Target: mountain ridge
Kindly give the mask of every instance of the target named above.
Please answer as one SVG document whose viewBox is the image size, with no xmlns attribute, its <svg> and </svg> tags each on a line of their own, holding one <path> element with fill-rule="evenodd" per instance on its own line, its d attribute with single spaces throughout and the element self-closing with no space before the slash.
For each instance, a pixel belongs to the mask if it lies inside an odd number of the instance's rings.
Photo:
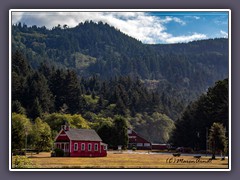
<svg viewBox="0 0 240 180">
<path fill-rule="evenodd" d="M 187 43 L 169 44 L 161 44 L 153 45 L 145 44 L 125 34 L 111 26 L 101 22 L 98 23 L 90 22 L 81 23 L 77 26 L 72 28 L 57 26 L 51 29 L 35 26 L 29 27 L 23 24 L 12 25 L 12 51 L 21 50 L 33 68 L 37 67 L 42 63 L 49 63 L 58 68 L 67 69 L 74 69 L 81 77 L 90 77 L 95 74 L 103 79 L 108 79 L 120 76 L 129 76 L 134 79 L 141 79 L 149 89 L 156 91 L 161 94 L 163 99 L 171 101 L 177 97 L 177 102 L 183 102 L 184 106 L 204 92 L 218 80 L 228 77 L 228 39 L 221 38 L 217 39 L 200 40 Z M 182 110 L 179 110 L 175 113 L 177 114 Z M 172 107 L 173 110 L 178 107 Z"/>
</svg>

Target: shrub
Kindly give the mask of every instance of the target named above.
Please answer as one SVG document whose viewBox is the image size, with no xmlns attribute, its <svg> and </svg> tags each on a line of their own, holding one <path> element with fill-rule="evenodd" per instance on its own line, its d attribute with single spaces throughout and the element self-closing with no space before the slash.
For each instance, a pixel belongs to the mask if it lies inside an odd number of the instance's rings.
<svg viewBox="0 0 240 180">
<path fill-rule="evenodd" d="M 34 168 L 36 167 L 34 163 L 33 165 L 33 162 L 25 156 L 17 156 L 19 155 L 15 156 L 15 158 L 13 158 L 12 164 L 12 168 Z"/>
<path fill-rule="evenodd" d="M 63 157 L 64 155 L 64 151 L 62 149 L 56 148 L 54 151 L 56 157 Z"/>
</svg>

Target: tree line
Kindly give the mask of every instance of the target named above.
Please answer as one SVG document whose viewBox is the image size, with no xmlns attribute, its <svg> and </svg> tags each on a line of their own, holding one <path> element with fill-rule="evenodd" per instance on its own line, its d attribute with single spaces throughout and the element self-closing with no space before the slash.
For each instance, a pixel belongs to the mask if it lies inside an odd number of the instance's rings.
<svg viewBox="0 0 240 180">
<path fill-rule="evenodd" d="M 142 129 L 141 124 L 148 130 L 141 132 L 155 142 L 165 142 L 169 139 L 169 135 L 174 125 L 173 121 L 166 115 L 164 115 L 164 109 L 162 104 L 158 92 L 148 90 L 140 79 L 132 79 L 130 76 L 114 77 L 109 80 L 102 80 L 99 76 L 94 76 L 87 78 L 79 77 L 75 71 L 71 69 L 59 69 L 46 63 L 40 65 L 38 69 L 33 69 L 23 55 L 17 50 L 12 57 L 12 112 L 17 113 L 12 116 L 22 117 L 20 119 L 29 119 L 32 125 L 44 123 L 50 127 L 52 141 L 59 130 L 60 126 L 64 119 L 69 121 L 70 126 L 77 128 L 90 128 L 95 129 L 109 146 L 115 148 L 119 143 L 123 143 L 125 148 L 127 144 L 127 128 L 135 128 L 137 131 Z M 151 119 L 159 129 L 163 123 L 162 132 L 159 134 L 156 130 L 154 134 L 151 130 L 152 126 L 148 125 Z M 22 139 L 24 135 L 13 135 Z M 146 121 L 145 117 L 148 117 L 149 121 Z M 72 115 L 72 120 L 68 120 Z M 142 122 L 138 121 L 142 118 Z M 28 140 L 29 144 L 32 141 Z M 22 132 L 26 131 L 18 130 Z"/>
<path fill-rule="evenodd" d="M 114 77 L 128 76 L 134 79 L 138 78 L 143 81 L 151 81 L 155 83 L 149 83 L 149 88 L 155 88 L 161 96 L 164 91 L 163 97 L 166 114 L 176 121 L 178 116 L 187 104 L 191 101 L 195 99 L 210 86 L 214 85 L 215 81 L 226 78 L 228 73 L 228 39 L 214 39 L 167 45 L 154 45 L 144 44 L 139 41 L 124 34 L 107 24 L 102 22 L 95 23 L 91 21 L 87 21 L 83 23 L 79 23 L 76 27 L 70 28 L 66 25 L 62 26 L 58 25 L 49 30 L 45 27 L 30 26 L 20 23 L 12 26 L 12 49 L 15 53 L 16 50 L 20 50 L 34 69 L 38 68 L 41 64 L 46 62 L 60 69 L 74 69 L 78 75 L 90 78 L 92 75 L 101 76 L 101 79 L 110 79 Z"/>
<path fill-rule="evenodd" d="M 225 80 L 215 82 L 215 86 L 208 89 L 207 93 L 202 95 L 195 101 L 188 105 L 188 106 L 181 116 L 175 123 L 175 128 L 172 134 L 171 141 L 175 146 L 181 146 L 190 147 L 197 151 L 198 150 L 214 149 L 217 150 L 216 147 L 221 148 L 219 149 L 226 152 L 227 144 L 227 140 L 229 132 L 229 100 L 228 83 L 228 79 L 223 79 Z"/>
</svg>

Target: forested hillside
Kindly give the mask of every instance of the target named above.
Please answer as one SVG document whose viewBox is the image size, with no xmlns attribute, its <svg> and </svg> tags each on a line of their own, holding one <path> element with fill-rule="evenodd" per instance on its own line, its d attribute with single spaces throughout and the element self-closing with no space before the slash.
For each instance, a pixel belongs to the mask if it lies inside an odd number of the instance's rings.
<svg viewBox="0 0 240 180">
<path fill-rule="evenodd" d="M 204 94 L 198 98 L 198 100 L 188 105 L 182 116 L 175 124 L 177 128 L 173 132 L 171 140 L 174 145 L 180 146 L 191 147 L 197 149 L 195 150 L 202 149 L 206 149 L 207 135 L 209 134 L 211 126 L 215 123 L 221 123 L 225 129 L 225 133 L 228 137 L 229 125 L 229 108 L 228 79 L 224 79 L 224 80 L 216 82 L 214 87 L 209 88 L 206 94 Z"/>
<path fill-rule="evenodd" d="M 155 136 L 153 133 L 145 134 L 155 141 L 167 141 L 169 138 L 169 133 L 174 126 L 172 120 L 164 114 L 164 107 L 161 102 L 158 92 L 149 91 L 139 79 L 134 80 L 129 76 L 116 77 L 109 80 L 103 80 L 96 76 L 92 76 L 88 78 L 81 77 L 80 79 L 74 70 L 55 69 L 55 67 L 42 64 L 36 69 L 32 69 L 26 60 L 18 50 L 12 57 L 12 111 L 20 114 L 24 114 L 34 122 L 37 117 L 45 119 L 48 115 L 53 113 L 70 114 L 81 114 L 81 115 L 87 123 L 87 126 L 98 130 L 102 123 L 111 127 L 116 116 L 120 115 L 128 123 L 128 127 L 139 127 L 139 125 L 145 125 L 149 132 L 152 126 L 149 126 L 150 121 L 146 121 L 146 116 L 149 119 L 155 117 L 153 122 L 157 123 L 158 122 L 164 124 L 165 128 L 161 131 L 164 137 Z M 56 124 L 48 123 L 52 129 L 57 130 Z M 82 122 L 78 125 L 78 121 L 73 124 L 75 126 L 82 126 Z M 60 122 L 56 123 L 59 125 L 64 122 L 64 117 Z M 155 126 L 161 128 L 160 124 Z"/>
<path fill-rule="evenodd" d="M 38 117 L 49 125 L 53 136 L 57 131 L 56 126 L 67 119 L 73 127 L 95 128 L 104 139 L 113 146 L 117 144 L 104 131 L 116 133 L 118 125 L 131 127 L 148 139 L 154 142 L 166 143 L 169 139 L 172 131 L 175 127 L 174 122 L 181 117 L 183 111 L 191 101 L 195 100 L 217 81 L 228 77 L 228 39 L 212 39 L 179 44 L 151 45 L 143 43 L 124 34 L 115 28 L 101 22 L 96 23 L 90 22 L 81 23 L 73 28 L 69 28 L 66 24 L 62 27 L 59 25 L 51 29 L 35 26 L 29 27 L 21 23 L 12 26 L 12 111 L 19 114 L 24 114 L 34 123 Z M 50 123 L 53 118 L 60 120 L 55 123 Z"/>
<path fill-rule="evenodd" d="M 58 68 L 68 69 L 74 69 L 80 77 L 85 77 L 96 76 L 106 80 L 115 77 L 124 76 L 128 76 L 134 79 L 138 79 L 145 83 L 149 90 L 157 90 L 161 97 L 162 103 L 166 108 L 165 113 L 176 121 L 179 114 L 187 104 L 203 92 L 205 92 L 208 87 L 213 85 L 215 81 L 228 77 L 228 40 L 224 39 L 204 40 L 181 44 L 155 45 L 150 45 L 144 44 L 124 34 L 107 24 L 101 22 L 97 23 L 90 22 L 81 23 L 74 28 L 70 28 L 66 25 L 62 27 L 59 25 L 50 30 L 43 27 L 34 26 L 30 27 L 20 23 L 12 26 L 12 51 L 20 50 L 33 68 L 39 67 L 41 63 L 46 63 L 54 66 Z"/>
</svg>

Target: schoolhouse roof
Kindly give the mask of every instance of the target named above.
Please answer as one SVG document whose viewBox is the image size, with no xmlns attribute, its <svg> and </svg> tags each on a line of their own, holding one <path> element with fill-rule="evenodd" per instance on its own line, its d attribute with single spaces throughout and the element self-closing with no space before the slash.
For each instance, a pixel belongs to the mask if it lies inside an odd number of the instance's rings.
<svg viewBox="0 0 240 180">
<path fill-rule="evenodd" d="M 102 140 L 96 132 L 95 130 L 91 129 L 75 129 L 69 128 L 69 130 L 65 132 L 69 138 L 70 140 L 74 140 L 91 141 L 102 141 Z"/>
</svg>

